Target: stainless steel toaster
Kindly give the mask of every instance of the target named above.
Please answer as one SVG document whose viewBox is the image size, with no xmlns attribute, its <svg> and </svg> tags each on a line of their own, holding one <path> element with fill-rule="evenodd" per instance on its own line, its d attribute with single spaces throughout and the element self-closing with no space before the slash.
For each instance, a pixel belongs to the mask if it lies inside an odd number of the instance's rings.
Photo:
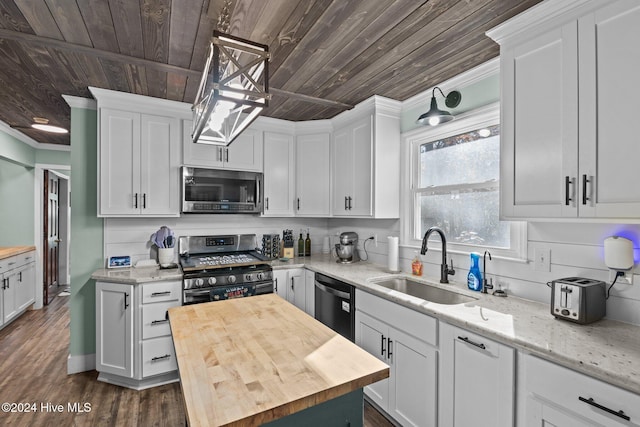
<svg viewBox="0 0 640 427">
<path fill-rule="evenodd" d="M 576 277 L 569 277 L 552 281 L 551 312 L 555 317 L 571 321 L 582 324 L 587 324 L 598 320 L 605 316 L 606 312 L 606 286 L 605 282 L 591 279 Z"/>
</svg>

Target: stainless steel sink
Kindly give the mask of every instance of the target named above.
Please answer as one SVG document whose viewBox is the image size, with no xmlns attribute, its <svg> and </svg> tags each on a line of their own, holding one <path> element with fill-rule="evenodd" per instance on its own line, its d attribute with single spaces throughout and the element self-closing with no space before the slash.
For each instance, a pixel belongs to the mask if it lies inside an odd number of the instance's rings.
<svg viewBox="0 0 640 427">
<path fill-rule="evenodd" d="M 374 284 L 432 302 L 440 304 L 452 305 L 470 302 L 477 300 L 477 298 L 472 297 L 455 292 L 443 289 L 419 282 L 403 277 L 395 277 L 393 278 L 387 278 L 370 280 Z"/>
</svg>

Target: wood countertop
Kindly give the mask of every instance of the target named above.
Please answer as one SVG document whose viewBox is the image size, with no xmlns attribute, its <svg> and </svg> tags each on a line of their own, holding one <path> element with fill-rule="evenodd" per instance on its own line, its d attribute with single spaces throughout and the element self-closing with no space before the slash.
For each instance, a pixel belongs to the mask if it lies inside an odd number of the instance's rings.
<svg viewBox="0 0 640 427">
<path fill-rule="evenodd" d="M 11 247 L 0 247 L 0 260 L 11 257 L 17 255 L 35 250 L 35 246 L 13 246 Z"/>
<path fill-rule="evenodd" d="M 170 308 L 169 315 L 187 417 L 189 426 L 257 426 L 343 395 L 388 377 L 390 369 L 387 365 L 275 294 L 258 296 Z"/>
</svg>

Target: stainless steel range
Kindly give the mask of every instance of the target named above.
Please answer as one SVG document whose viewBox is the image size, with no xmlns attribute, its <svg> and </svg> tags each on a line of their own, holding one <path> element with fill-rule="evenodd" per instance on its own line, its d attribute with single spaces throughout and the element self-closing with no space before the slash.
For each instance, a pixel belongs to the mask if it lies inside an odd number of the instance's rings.
<svg viewBox="0 0 640 427">
<path fill-rule="evenodd" d="M 184 273 L 183 284 L 183 305 L 271 293 L 274 289 L 272 270 L 268 260 L 256 251 L 256 234 L 242 234 L 240 235 L 187 236 L 181 236 L 178 243 L 180 259 L 180 263 Z"/>
</svg>

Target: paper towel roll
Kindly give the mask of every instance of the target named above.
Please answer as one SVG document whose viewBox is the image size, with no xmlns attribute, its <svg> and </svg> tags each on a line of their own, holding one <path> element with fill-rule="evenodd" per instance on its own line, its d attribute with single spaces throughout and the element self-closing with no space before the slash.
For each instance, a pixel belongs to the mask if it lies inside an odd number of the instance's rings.
<svg viewBox="0 0 640 427">
<path fill-rule="evenodd" d="M 391 272 L 399 272 L 398 266 L 399 246 L 399 238 L 392 236 L 388 236 L 388 270 Z"/>
<path fill-rule="evenodd" d="M 627 270 L 633 267 L 634 263 L 633 245 L 632 241 L 623 237 L 613 236 L 605 239 L 604 243 L 605 263 L 608 268 L 616 270 Z"/>
</svg>

